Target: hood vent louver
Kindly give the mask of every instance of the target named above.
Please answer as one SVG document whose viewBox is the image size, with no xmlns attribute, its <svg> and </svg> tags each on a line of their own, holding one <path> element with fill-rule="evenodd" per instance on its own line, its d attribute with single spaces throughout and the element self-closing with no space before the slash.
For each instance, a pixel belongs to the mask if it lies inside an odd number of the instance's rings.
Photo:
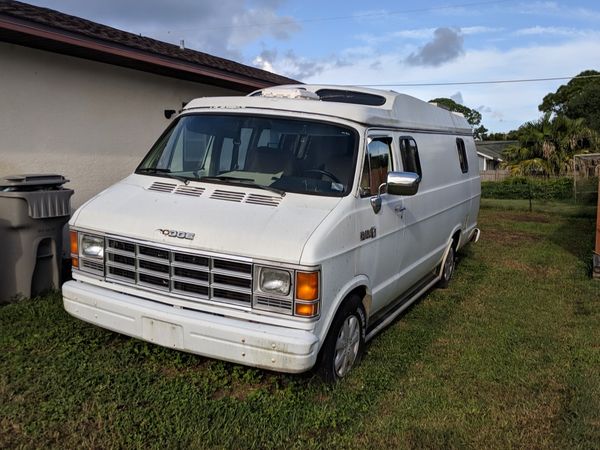
<svg viewBox="0 0 600 450">
<path fill-rule="evenodd" d="M 176 185 L 176 184 L 161 182 L 155 182 L 147 189 L 149 190 L 162 192 L 171 193 L 175 189 Z"/>
<path fill-rule="evenodd" d="M 243 192 L 237 192 L 222 190 L 215 190 L 210 197 L 211 199 L 215 199 L 236 202 L 242 202 L 246 194 Z"/>
<path fill-rule="evenodd" d="M 245 203 L 260 205 L 271 206 L 277 207 L 283 198 L 256 194 L 249 194 L 245 201 Z"/>
<path fill-rule="evenodd" d="M 190 196 L 197 197 L 201 196 L 204 192 L 206 188 L 192 186 L 180 185 L 176 187 L 175 194 Z"/>
<path fill-rule="evenodd" d="M 223 190 L 218 189 L 211 193 L 209 198 L 219 200 L 265 206 L 278 207 L 283 198 L 281 197 L 257 194 L 248 194 L 244 192 Z M 187 196 L 190 197 L 200 197 L 207 190 L 203 187 L 183 185 L 161 182 L 154 182 L 147 190 Z"/>
</svg>

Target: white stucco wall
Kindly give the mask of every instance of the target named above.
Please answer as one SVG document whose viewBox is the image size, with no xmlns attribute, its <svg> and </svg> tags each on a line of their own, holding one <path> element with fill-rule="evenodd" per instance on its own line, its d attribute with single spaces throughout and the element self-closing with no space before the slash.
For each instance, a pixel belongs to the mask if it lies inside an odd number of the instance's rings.
<svg viewBox="0 0 600 450">
<path fill-rule="evenodd" d="M 169 122 L 164 116 L 164 109 L 180 110 L 183 102 L 202 96 L 229 95 L 244 95 L 234 91 L 170 78 L 106 64 L 0 42 L 0 177 L 11 174 L 30 173 L 59 173 L 72 181 L 66 186 L 76 190 L 72 203 L 73 210 L 98 192 L 131 173 Z"/>
</svg>

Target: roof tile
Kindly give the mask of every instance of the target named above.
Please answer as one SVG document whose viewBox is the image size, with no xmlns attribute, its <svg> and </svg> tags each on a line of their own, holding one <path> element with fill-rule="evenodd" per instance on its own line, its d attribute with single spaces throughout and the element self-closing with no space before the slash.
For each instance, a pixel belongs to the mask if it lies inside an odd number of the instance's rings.
<svg viewBox="0 0 600 450">
<path fill-rule="evenodd" d="M 131 48 L 139 51 L 152 53 L 160 56 L 198 65 L 275 84 L 298 83 L 295 80 L 219 57 L 191 49 L 182 49 L 178 46 L 121 30 L 78 17 L 66 14 L 50 9 L 11 0 L 0 0 L 0 14 L 22 20 L 36 23 L 41 25 L 117 45 Z"/>
</svg>

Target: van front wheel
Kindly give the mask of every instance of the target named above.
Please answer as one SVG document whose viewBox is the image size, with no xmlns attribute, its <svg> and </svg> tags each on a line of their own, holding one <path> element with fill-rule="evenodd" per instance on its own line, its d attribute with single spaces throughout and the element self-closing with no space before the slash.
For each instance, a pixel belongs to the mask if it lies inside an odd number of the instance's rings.
<svg viewBox="0 0 600 450">
<path fill-rule="evenodd" d="M 326 382 L 333 383 L 346 376 L 352 368 L 359 363 L 364 349 L 365 335 L 365 315 L 361 300 L 358 295 L 354 295 L 345 302 L 337 313 L 333 321 L 329 332 L 322 349 L 320 365 L 320 372 Z"/>
</svg>

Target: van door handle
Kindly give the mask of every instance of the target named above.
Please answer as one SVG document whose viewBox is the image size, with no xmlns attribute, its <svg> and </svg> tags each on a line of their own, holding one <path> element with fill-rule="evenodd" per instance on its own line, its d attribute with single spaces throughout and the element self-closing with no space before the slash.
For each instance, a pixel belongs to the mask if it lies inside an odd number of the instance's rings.
<svg viewBox="0 0 600 450">
<path fill-rule="evenodd" d="M 395 207 L 394 210 L 397 213 L 403 213 L 406 209 L 406 207 L 399 205 Z"/>
</svg>

